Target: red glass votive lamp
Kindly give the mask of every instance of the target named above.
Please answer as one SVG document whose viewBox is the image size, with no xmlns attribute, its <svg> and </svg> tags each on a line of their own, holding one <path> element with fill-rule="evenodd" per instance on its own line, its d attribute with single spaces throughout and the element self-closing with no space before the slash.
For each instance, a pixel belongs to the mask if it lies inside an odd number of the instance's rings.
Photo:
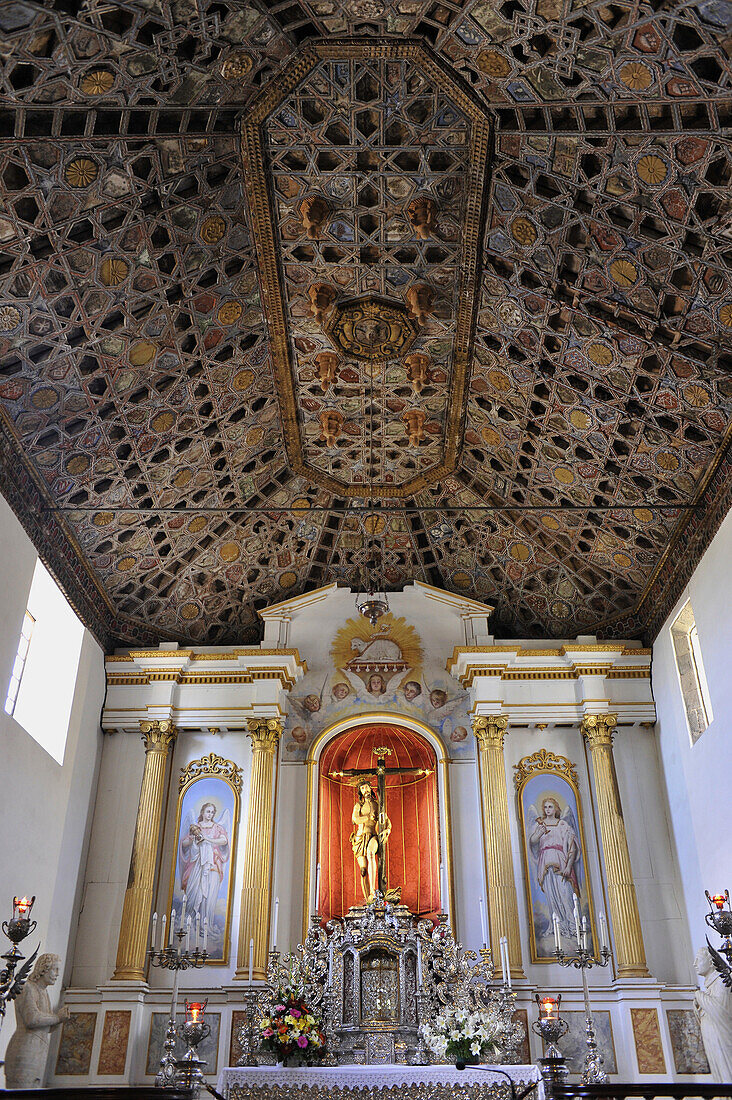
<svg viewBox="0 0 732 1100">
<path fill-rule="evenodd" d="M 556 1021 L 559 1015 L 559 1005 L 561 1000 L 561 996 L 554 998 L 547 996 L 539 999 L 539 1020 Z"/>
<path fill-rule="evenodd" d="M 35 895 L 29 900 L 25 895 L 21 898 L 13 897 L 13 920 L 29 920 L 32 908 L 35 901 Z"/>
<path fill-rule="evenodd" d="M 197 1023 L 202 1022 L 205 1012 L 207 1001 L 201 1002 L 186 1002 L 186 1008 L 187 1020 L 191 1023 Z"/>
<path fill-rule="evenodd" d="M 715 905 L 718 910 L 721 910 L 724 906 L 726 899 L 725 895 L 719 894 L 711 895 L 710 901 Z"/>
</svg>

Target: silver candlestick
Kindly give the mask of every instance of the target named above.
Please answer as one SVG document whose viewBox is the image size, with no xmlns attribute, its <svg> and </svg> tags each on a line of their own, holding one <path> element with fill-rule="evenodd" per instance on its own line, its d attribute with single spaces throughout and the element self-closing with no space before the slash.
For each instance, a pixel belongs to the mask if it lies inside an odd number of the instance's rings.
<svg viewBox="0 0 732 1100">
<path fill-rule="evenodd" d="M 192 968 L 199 969 L 204 965 L 208 957 L 208 953 L 205 949 L 199 950 L 196 934 L 196 945 L 193 951 L 183 947 L 184 938 L 188 941 L 190 937 L 190 918 L 186 928 L 182 925 L 176 930 L 171 931 L 168 947 L 149 948 L 149 958 L 152 966 L 171 970 L 175 973 L 171 999 L 170 1014 L 163 1046 L 164 1051 L 155 1080 L 156 1087 L 171 1088 L 177 1087 L 176 1078 L 177 1068 L 175 1055 L 176 1035 L 176 1014 L 180 971 Z M 175 911 L 171 917 L 171 925 L 175 924 Z M 155 936 L 155 921 L 153 927 L 153 941 Z M 207 938 L 204 934 L 204 945 Z M 179 941 L 174 945 L 174 939 Z"/>
<path fill-rule="evenodd" d="M 555 937 L 557 945 L 555 954 L 560 965 L 573 967 L 580 970 L 582 975 L 586 1023 L 586 1039 L 587 1053 L 585 1057 L 584 1068 L 581 1078 L 583 1084 L 604 1083 L 608 1081 L 608 1076 L 603 1067 L 604 1060 L 597 1046 L 595 1024 L 591 1006 L 587 977 L 587 971 L 595 966 L 606 967 L 611 959 L 611 953 L 608 947 L 603 943 L 597 959 L 590 947 L 590 934 L 584 917 L 581 930 L 577 911 L 575 917 L 577 929 L 577 950 L 572 954 L 566 955 L 562 948 L 558 925 L 555 919 Z M 604 917 L 601 917 L 601 927 L 604 927 Z"/>
</svg>

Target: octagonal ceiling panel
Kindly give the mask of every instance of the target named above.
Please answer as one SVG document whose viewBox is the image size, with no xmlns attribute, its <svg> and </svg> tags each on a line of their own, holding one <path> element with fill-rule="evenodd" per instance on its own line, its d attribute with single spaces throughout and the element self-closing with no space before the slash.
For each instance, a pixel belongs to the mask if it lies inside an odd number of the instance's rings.
<svg viewBox="0 0 732 1100">
<path fill-rule="evenodd" d="M 328 489 L 357 496 L 404 496 L 446 475 L 455 465 L 464 410 L 474 317 L 478 246 L 487 177 L 490 129 L 487 116 L 420 44 L 331 42 L 302 51 L 246 115 L 243 138 L 245 174 L 271 338 L 276 383 L 288 456 L 294 468 Z"/>
</svg>

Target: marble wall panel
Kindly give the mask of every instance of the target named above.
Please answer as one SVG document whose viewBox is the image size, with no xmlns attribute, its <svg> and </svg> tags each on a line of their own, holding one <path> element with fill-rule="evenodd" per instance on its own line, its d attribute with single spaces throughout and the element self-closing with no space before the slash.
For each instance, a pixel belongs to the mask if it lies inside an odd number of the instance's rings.
<svg viewBox="0 0 732 1100">
<path fill-rule="evenodd" d="M 163 1044 L 169 1016 L 162 1012 L 153 1012 L 151 1016 L 145 1075 L 153 1076 L 157 1073 L 163 1052 Z M 218 1069 L 218 1045 L 221 1017 L 221 1013 L 207 1012 L 205 1018 L 211 1029 L 211 1034 L 198 1045 L 199 1057 L 208 1063 L 203 1071 L 207 1077 L 216 1074 Z M 182 1058 L 186 1048 L 181 1040 L 177 1037 L 175 1051 L 176 1058 Z M 176 1015 L 177 1024 L 183 1024 L 186 1015 L 181 1012 Z"/>
<path fill-rule="evenodd" d="M 655 1008 L 631 1008 L 631 1016 L 639 1073 L 665 1074 L 667 1070 L 662 1045 L 658 1013 Z"/>
<path fill-rule="evenodd" d="M 692 1009 L 668 1009 L 666 1014 L 676 1072 L 682 1074 L 709 1074 L 710 1070 L 703 1044 L 700 1027 Z"/>
<path fill-rule="evenodd" d="M 90 1070 L 91 1056 L 97 1017 L 97 1012 L 72 1012 L 69 1018 L 63 1024 L 55 1071 L 55 1075 L 88 1075 Z"/>
<path fill-rule="evenodd" d="M 586 1019 L 584 1011 L 562 1011 L 561 1015 L 566 1021 L 570 1030 L 557 1044 L 561 1052 L 565 1057 L 571 1074 L 582 1073 L 587 1048 L 586 1043 Z M 597 1046 L 604 1059 L 604 1068 L 610 1074 L 618 1073 L 610 1012 L 606 1010 L 599 1010 L 594 1012 Z"/>
<path fill-rule="evenodd" d="M 123 1075 L 125 1070 L 131 1020 L 131 1010 L 108 1010 L 105 1014 L 97 1071 L 101 1075 Z"/>
</svg>

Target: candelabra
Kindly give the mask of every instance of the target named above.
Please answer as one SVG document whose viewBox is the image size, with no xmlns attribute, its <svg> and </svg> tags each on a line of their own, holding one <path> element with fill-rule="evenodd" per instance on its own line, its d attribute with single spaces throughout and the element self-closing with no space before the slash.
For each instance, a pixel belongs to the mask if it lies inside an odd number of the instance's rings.
<svg viewBox="0 0 732 1100">
<path fill-rule="evenodd" d="M 204 927 L 203 949 L 198 948 L 198 925 L 195 936 L 195 950 L 189 951 L 191 924 L 190 917 L 186 926 L 181 913 L 181 927 L 175 928 L 175 909 L 171 915 L 169 942 L 167 946 L 162 945 L 165 938 L 165 917 L 163 917 L 163 926 L 161 942 L 158 948 L 154 947 L 157 913 L 153 919 L 152 945 L 149 950 L 149 958 L 152 966 L 174 971 L 174 980 L 171 998 L 170 1014 L 163 1046 L 164 1051 L 155 1080 L 155 1086 L 165 1088 L 177 1087 L 176 1076 L 177 1065 L 174 1052 L 176 1041 L 176 1014 L 180 971 L 190 969 L 199 969 L 204 965 L 208 957 L 206 949 L 207 939 L 207 926 Z M 185 937 L 187 947 L 182 946 Z M 178 943 L 174 944 L 176 938 Z"/>
<path fill-rule="evenodd" d="M 31 919 L 31 912 L 35 899 L 34 895 L 29 901 L 25 896 L 21 899 L 13 897 L 13 914 L 11 919 L 2 923 L 2 930 L 12 944 L 12 948 L 1 956 L 6 965 L 0 972 L 0 1028 L 3 1023 L 8 1003 L 18 997 L 29 975 L 39 949 L 38 946 L 27 962 L 17 945 L 35 930 L 37 922 Z"/>
<path fill-rule="evenodd" d="M 187 1048 L 182 1058 L 176 1062 L 177 1070 L 175 1082 L 177 1087 L 192 1089 L 197 1095 L 204 1080 L 202 1069 L 207 1063 L 199 1058 L 197 1050 L 198 1044 L 211 1033 L 210 1025 L 203 1020 L 207 1003 L 207 999 L 202 1002 L 186 1002 L 186 1019 L 177 1031 L 180 1036 L 186 1044 Z"/>
<path fill-rule="evenodd" d="M 724 894 L 717 894 L 710 896 L 709 891 L 704 891 L 710 906 L 710 912 L 705 915 L 705 922 L 724 940 L 719 949 L 725 956 L 727 960 L 727 973 L 732 972 L 732 910 L 730 906 L 730 898 L 729 891 L 725 890 Z"/>
<path fill-rule="evenodd" d="M 586 917 L 580 922 L 579 910 L 575 899 L 575 920 L 577 947 L 576 953 L 566 955 L 562 949 L 558 919 L 553 913 L 553 922 L 556 947 L 555 954 L 560 965 L 565 967 L 572 966 L 581 971 L 582 976 L 586 1024 L 586 1040 L 587 1052 L 581 1079 L 583 1084 L 607 1083 L 608 1077 L 603 1067 L 604 1060 L 597 1046 L 594 1016 L 592 1010 L 586 972 L 595 966 L 606 967 L 610 961 L 611 953 L 605 942 L 605 917 L 600 915 L 601 939 L 602 945 L 597 959 L 590 947 L 590 938 Z"/>
</svg>

